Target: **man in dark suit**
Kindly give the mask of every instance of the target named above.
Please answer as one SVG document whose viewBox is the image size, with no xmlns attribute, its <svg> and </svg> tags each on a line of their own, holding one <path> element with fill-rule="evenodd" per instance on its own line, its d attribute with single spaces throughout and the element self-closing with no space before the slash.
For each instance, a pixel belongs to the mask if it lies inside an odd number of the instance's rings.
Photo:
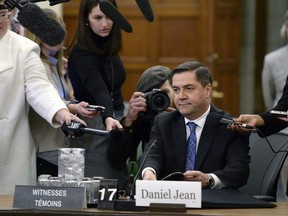
<svg viewBox="0 0 288 216">
<path fill-rule="evenodd" d="M 150 141 L 140 159 L 140 165 L 149 150 L 152 143 L 156 140 L 156 145 L 151 150 L 144 165 L 142 172 L 142 178 L 145 180 L 152 180 L 161 179 L 167 175 L 174 172 L 183 172 L 183 180 L 192 181 L 201 181 L 203 188 L 220 188 L 225 187 L 238 188 L 246 184 L 249 174 L 249 164 L 250 160 L 249 151 L 249 134 L 243 134 L 237 133 L 227 130 L 226 126 L 219 123 L 220 118 L 231 118 L 231 116 L 223 111 L 218 109 L 211 104 L 212 90 L 212 77 L 207 67 L 199 62 L 194 61 L 190 61 L 180 65 L 172 71 L 172 86 L 174 94 L 174 102 L 177 110 L 171 113 L 163 113 L 158 115 L 155 119 L 154 126 L 151 132 Z M 191 133 L 187 125 L 188 122 L 193 122 L 197 125 L 195 130 L 196 138 L 196 156 L 187 156 L 188 151 L 187 142 Z M 195 162 L 192 168 L 187 168 L 187 162 L 191 157 L 195 157 Z"/>
</svg>

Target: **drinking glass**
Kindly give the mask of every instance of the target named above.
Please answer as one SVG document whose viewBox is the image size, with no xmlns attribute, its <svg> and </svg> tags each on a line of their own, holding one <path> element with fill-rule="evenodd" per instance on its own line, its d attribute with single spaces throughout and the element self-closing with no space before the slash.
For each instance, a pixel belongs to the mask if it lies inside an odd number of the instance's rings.
<svg viewBox="0 0 288 216">
<path fill-rule="evenodd" d="M 87 202 L 89 204 L 93 204 L 94 202 L 94 192 L 92 182 L 92 178 L 86 177 L 85 178 L 84 177 L 80 183 L 80 187 L 85 187 Z"/>
<path fill-rule="evenodd" d="M 98 201 L 99 193 L 99 189 L 100 181 L 105 178 L 99 176 L 95 176 L 92 178 L 92 182 L 94 194 L 93 198 L 94 196 L 94 201 L 92 202 L 97 203 Z"/>
<path fill-rule="evenodd" d="M 78 186 L 84 177 L 85 157 L 85 149 L 81 148 L 62 148 L 58 149 L 58 175 L 63 183 L 64 181 L 65 183 L 65 179 L 69 179 L 76 178 L 76 180 L 78 184 Z"/>
</svg>

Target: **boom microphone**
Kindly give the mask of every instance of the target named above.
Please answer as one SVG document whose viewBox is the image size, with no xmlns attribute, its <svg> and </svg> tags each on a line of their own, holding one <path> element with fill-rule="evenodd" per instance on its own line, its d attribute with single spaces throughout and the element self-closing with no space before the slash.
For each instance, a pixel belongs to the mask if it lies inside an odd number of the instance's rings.
<svg viewBox="0 0 288 216">
<path fill-rule="evenodd" d="M 71 0 L 49 0 L 49 5 L 52 6 L 53 6 L 60 3 L 64 3 L 69 1 Z"/>
<path fill-rule="evenodd" d="M 51 46 L 54 46 L 60 44 L 64 41 L 66 35 L 66 31 L 61 25 L 61 24 L 48 15 L 49 14 L 44 13 L 38 5 L 31 3 L 27 1 L 11 0 L 7 0 L 3 3 L 11 12 L 15 7 L 19 9 L 17 18 L 21 25 L 26 28 L 38 37 L 45 43 Z"/>
<path fill-rule="evenodd" d="M 152 22 L 154 20 L 154 16 L 153 11 L 151 7 L 150 2 L 149 0 L 136 0 L 136 2 L 146 20 Z"/>
<path fill-rule="evenodd" d="M 57 4 L 64 3 L 69 1 L 71 0 L 49 0 L 49 5 L 52 6 L 56 5 Z M 26 2 L 36 3 L 46 1 L 48 0 L 24 0 L 20 2 L 23 3 L 28 3 Z"/>
<path fill-rule="evenodd" d="M 131 33 L 132 31 L 132 27 L 128 21 L 125 18 L 117 9 L 113 4 L 108 1 L 104 0 L 97 0 L 97 1 L 99 4 L 100 10 L 110 19 L 115 23 L 122 29 L 126 32 Z"/>
<path fill-rule="evenodd" d="M 123 139 L 124 133 L 124 129 L 122 128 L 118 129 L 120 128 L 115 128 L 117 129 L 112 129 L 109 133 L 110 138 L 115 141 L 115 142 Z"/>
<path fill-rule="evenodd" d="M 60 44 L 64 41 L 66 35 L 66 31 L 65 30 L 61 25 L 61 24 L 48 15 L 49 14 L 44 13 L 38 5 L 30 3 L 26 3 L 23 7 L 19 12 L 17 17 L 21 25 L 22 25 L 42 40 L 42 41 L 50 46 L 54 46 Z"/>
<path fill-rule="evenodd" d="M 23 4 L 24 4 L 28 3 L 26 2 L 23 3 L 18 0 L 5 0 L 3 5 L 7 7 L 7 9 L 11 11 L 12 10 L 16 7 L 20 10 L 23 8 Z"/>
</svg>

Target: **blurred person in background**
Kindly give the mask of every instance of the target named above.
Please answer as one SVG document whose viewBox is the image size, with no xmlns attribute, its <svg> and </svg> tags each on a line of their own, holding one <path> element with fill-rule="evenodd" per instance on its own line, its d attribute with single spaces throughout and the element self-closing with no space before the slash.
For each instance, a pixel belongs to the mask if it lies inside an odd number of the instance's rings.
<svg viewBox="0 0 288 216">
<path fill-rule="evenodd" d="M 266 110 L 273 108 L 277 103 L 281 96 L 283 92 L 283 88 L 285 84 L 286 78 L 288 74 L 288 66 L 287 62 L 288 56 L 288 46 L 287 42 L 288 36 L 288 11 L 287 11 L 284 18 L 284 22 L 281 28 L 280 33 L 281 38 L 285 38 L 285 45 L 280 48 L 273 51 L 265 55 L 263 68 L 262 73 L 262 82 L 263 96 Z"/>
</svg>

